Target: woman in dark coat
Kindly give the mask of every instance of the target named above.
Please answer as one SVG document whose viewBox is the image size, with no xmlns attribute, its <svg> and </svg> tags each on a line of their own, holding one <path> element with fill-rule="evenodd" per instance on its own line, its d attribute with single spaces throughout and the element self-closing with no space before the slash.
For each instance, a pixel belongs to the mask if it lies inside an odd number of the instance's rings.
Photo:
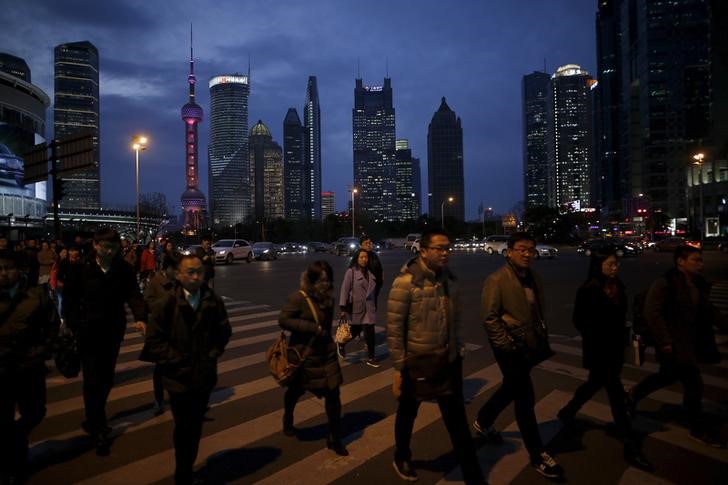
<svg viewBox="0 0 728 485">
<path fill-rule="evenodd" d="M 296 376 L 285 392 L 284 403 L 283 432 L 288 436 L 294 436 L 297 430 L 293 425 L 293 416 L 296 403 L 306 391 L 310 391 L 319 398 L 324 398 L 329 428 L 327 447 L 343 457 L 349 454 L 341 440 L 341 404 L 339 388 L 343 380 L 336 352 L 336 346 L 331 336 L 334 309 L 333 288 L 333 273 L 330 265 L 324 261 L 314 261 L 302 275 L 300 290 L 290 294 L 279 316 L 279 324 L 283 329 L 291 331 L 288 360 L 295 363 L 301 355 L 307 354 L 303 363 Z M 314 316 L 309 300 L 317 312 Z"/>
<path fill-rule="evenodd" d="M 352 337 L 356 337 L 363 331 L 365 336 L 368 353 L 367 365 L 377 368 L 381 365 L 375 360 L 375 332 L 374 325 L 376 321 L 376 297 L 377 281 L 373 272 L 368 269 L 369 253 L 363 249 L 359 249 L 353 256 L 344 278 L 340 291 L 339 303 L 341 319 L 348 318 L 351 322 Z M 338 344 L 339 357 L 345 358 L 345 344 Z"/>
<path fill-rule="evenodd" d="M 558 412 L 558 418 L 567 425 L 572 424 L 579 409 L 603 387 L 607 393 L 614 421 L 625 444 L 624 452 L 625 458 L 631 465 L 644 469 L 651 469 L 651 465 L 641 453 L 638 442 L 633 435 L 630 419 L 627 412 L 624 389 L 620 377 L 623 364 L 625 343 L 628 336 L 626 324 L 627 298 L 624 286 L 618 276 L 619 262 L 614 252 L 593 253 L 591 260 L 587 280 L 577 291 L 573 316 L 574 326 L 581 332 L 582 340 L 583 366 L 589 370 L 588 380 L 577 389 L 572 400 Z"/>
</svg>

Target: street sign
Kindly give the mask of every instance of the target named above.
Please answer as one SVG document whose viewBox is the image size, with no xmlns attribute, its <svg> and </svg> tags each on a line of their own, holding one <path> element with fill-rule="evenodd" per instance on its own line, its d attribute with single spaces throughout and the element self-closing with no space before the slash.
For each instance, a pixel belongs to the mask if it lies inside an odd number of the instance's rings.
<svg viewBox="0 0 728 485">
<path fill-rule="evenodd" d="M 38 182 L 47 181 L 48 177 L 48 161 L 47 144 L 45 143 L 34 146 L 33 150 L 22 155 L 24 162 L 24 177 L 23 182 L 25 185 Z"/>
<path fill-rule="evenodd" d="M 94 141 L 94 132 L 88 129 L 79 131 L 65 138 L 56 141 L 57 145 L 57 157 L 60 161 L 60 167 L 59 172 L 66 174 L 72 171 L 78 171 L 95 165 L 93 139 Z"/>
</svg>

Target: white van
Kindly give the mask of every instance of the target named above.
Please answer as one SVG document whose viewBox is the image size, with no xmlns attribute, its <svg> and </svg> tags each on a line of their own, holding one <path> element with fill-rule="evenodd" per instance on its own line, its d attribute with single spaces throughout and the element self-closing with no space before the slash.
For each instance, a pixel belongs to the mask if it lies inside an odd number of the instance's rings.
<svg viewBox="0 0 728 485">
<path fill-rule="evenodd" d="M 414 241 L 420 239 L 421 235 L 420 233 L 411 233 L 407 235 L 404 247 L 407 250 L 412 250 L 412 244 L 413 246 Z"/>
</svg>

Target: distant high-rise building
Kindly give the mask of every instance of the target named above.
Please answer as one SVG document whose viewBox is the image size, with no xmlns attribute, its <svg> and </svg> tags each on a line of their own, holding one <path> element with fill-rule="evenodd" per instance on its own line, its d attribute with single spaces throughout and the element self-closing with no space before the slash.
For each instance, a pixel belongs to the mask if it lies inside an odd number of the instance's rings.
<svg viewBox="0 0 728 485">
<path fill-rule="evenodd" d="M 28 83 L 31 83 L 31 71 L 25 60 L 7 53 L 0 52 L 0 72 L 4 72 L 12 75 Z"/>
<path fill-rule="evenodd" d="M 197 126 L 203 120 L 203 109 L 196 103 L 195 94 L 196 78 L 194 72 L 194 61 L 191 41 L 190 50 L 190 73 L 188 77 L 189 91 L 189 101 L 181 108 L 181 116 L 185 125 L 185 166 L 186 188 L 181 197 L 181 204 L 184 216 L 183 231 L 188 234 L 196 234 L 206 226 L 206 211 L 207 203 L 204 195 L 199 189 L 199 174 L 198 151 L 199 142 Z"/>
<path fill-rule="evenodd" d="M 440 107 L 434 114 L 428 128 L 428 180 L 430 197 L 429 202 L 429 216 L 440 218 L 443 209 L 444 216 L 463 221 L 465 216 L 464 201 L 463 135 L 460 118 L 448 106 L 443 96 Z M 453 201 L 449 202 L 451 196 Z"/>
<path fill-rule="evenodd" d="M 251 180 L 253 181 L 253 202 L 255 221 L 259 222 L 284 217 L 284 177 L 283 156 L 281 148 L 273 139 L 270 130 L 260 120 L 251 128 L 249 137 L 250 149 Z"/>
<path fill-rule="evenodd" d="M 523 162 L 524 184 L 524 198 L 526 207 L 541 206 L 548 206 L 548 188 L 547 184 L 548 176 L 547 131 L 548 124 L 547 107 L 548 89 L 550 77 L 547 73 L 536 71 L 523 77 L 522 82 L 523 125 Z"/>
<path fill-rule="evenodd" d="M 550 206 L 557 207 L 568 205 L 574 209 L 591 207 L 591 200 L 593 156 L 593 139 L 592 96 L 591 89 L 595 82 L 585 70 L 574 64 L 568 64 L 557 69 L 550 79 L 548 104 L 549 114 L 549 126 L 547 142 L 549 161 L 549 170 Z"/>
<path fill-rule="evenodd" d="M 396 140 L 395 169 L 395 188 L 397 204 L 395 218 L 398 220 L 408 220 L 418 218 L 420 214 L 419 195 L 420 190 L 416 186 L 420 179 L 419 170 L 419 160 L 412 157 L 412 153 L 407 140 Z"/>
<path fill-rule="evenodd" d="M 88 41 L 60 44 L 54 48 L 54 138 L 58 140 L 75 134 L 81 130 L 88 131 L 93 135 L 93 166 L 75 173 L 64 175 L 66 195 L 60 203 L 62 208 L 100 209 L 100 149 L 99 136 L 100 132 L 99 107 L 99 56 L 97 48 Z"/>
<path fill-rule="evenodd" d="M 304 194 L 304 203 L 305 217 L 314 220 L 321 220 L 321 131 L 319 99 L 316 76 L 309 76 L 307 86 L 305 103 L 303 112 L 304 120 L 304 158 L 306 182 Z"/>
<path fill-rule="evenodd" d="M 394 220 L 396 215 L 392 210 L 396 205 L 394 169 L 395 163 L 395 112 L 392 101 L 391 79 L 385 77 L 383 86 L 364 86 L 361 79 L 357 79 L 354 93 L 353 126 L 353 152 L 354 184 L 358 190 L 355 207 L 357 213 L 365 214 L 373 220 Z"/>
<path fill-rule="evenodd" d="M 208 146 L 209 172 L 208 180 L 211 218 L 214 225 L 227 226 L 245 222 L 252 217 L 251 202 L 250 160 L 248 138 L 248 115 L 249 75 L 231 74 L 212 77 L 209 82 L 211 110 L 210 115 L 210 142 Z"/>
<path fill-rule="evenodd" d="M 285 190 L 285 218 L 293 220 L 301 220 L 305 219 L 304 195 L 306 191 L 306 180 L 304 158 L 304 130 L 297 112 L 295 108 L 289 108 L 283 123 L 283 147 Z"/>
<path fill-rule="evenodd" d="M 324 219 L 329 215 L 336 213 L 335 198 L 335 192 L 331 191 L 325 191 L 321 193 L 322 207 L 322 219 Z"/>
</svg>

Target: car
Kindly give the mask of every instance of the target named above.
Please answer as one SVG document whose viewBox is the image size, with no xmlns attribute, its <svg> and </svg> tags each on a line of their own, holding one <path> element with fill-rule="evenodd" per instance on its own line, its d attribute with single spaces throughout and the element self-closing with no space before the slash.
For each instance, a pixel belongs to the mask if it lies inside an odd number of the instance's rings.
<svg viewBox="0 0 728 485">
<path fill-rule="evenodd" d="M 653 248 L 656 252 L 667 251 L 673 251 L 679 246 L 685 245 L 692 246 L 697 248 L 701 248 L 701 244 L 700 241 L 689 240 L 683 237 L 679 236 L 672 236 L 674 237 L 669 237 L 660 241 L 656 242 Z"/>
<path fill-rule="evenodd" d="M 617 238 L 600 238 L 596 239 L 593 239 L 582 242 L 577 249 L 577 252 L 590 257 L 592 253 L 599 252 L 613 252 L 619 257 L 637 255 L 641 253 L 641 249 L 631 243 L 627 243 Z"/>
<path fill-rule="evenodd" d="M 506 235 L 494 235 L 486 237 L 484 244 L 484 250 L 489 254 L 500 254 L 505 256 L 507 253 L 507 242 L 510 236 Z"/>
<path fill-rule="evenodd" d="M 315 241 L 306 244 L 305 246 L 309 252 L 329 252 L 331 248 L 331 244 Z"/>
<path fill-rule="evenodd" d="M 422 235 L 419 233 L 411 233 L 406 236 L 405 244 L 404 242 L 404 248 L 407 250 L 412 250 L 412 244 L 413 244 L 415 240 L 419 239 Z"/>
<path fill-rule="evenodd" d="M 271 242 L 257 242 L 253 244 L 252 249 L 253 258 L 256 260 L 276 260 L 278 255 L 275 245 Z"/>
<path fill-rule="evenodd" d="M 235 259 L 243 259 L 248 263 L 252 262 L 254 255 L 253 257 L 252 247 L 248 241 L 241 239 L 223 239 L 217 241 L 212 245 L 212 249 L 215 251 L 215 258 L 216 262 L 223 262 L 226 264 L 232 264 Z"/>
<path fill-rule="evenodd" d="M 200 246 L 202 245 L 191 245 L 184 248 L 179 252 L 184 255 L 191 255 L 196 254 L 197 249 L 202 247 Z"/>
<path fill-rule="evenodd" d="M 535 248 L 536 253 L 534 258 L 539 259 L 543 257 L 547 258 L 552 259 L 557 256 L 559 250 L 554 247 L 542 244 L 537 244 Z"/>
<path fill-rule="evenodd" d="M 410 247 L 411 252 L 416 253 L 418 253 L 420 249 L 420 238 L 418 238 L 411 242 Z"/>
<path fill-rule="evenodd" d="M 334 254 L 339 255 L 351 255 L 358 250 L 360 246 L 359 239 L 355 237 L 340 237 L 334 244 Z"/>
<path fill-rule="evenodd" d="M 454 250 L 464 250 L 469 249 L 469 242 L 465 240 L 461 239 L 455 239 L 455 240 L 452 245 Z"/>
</svg>

